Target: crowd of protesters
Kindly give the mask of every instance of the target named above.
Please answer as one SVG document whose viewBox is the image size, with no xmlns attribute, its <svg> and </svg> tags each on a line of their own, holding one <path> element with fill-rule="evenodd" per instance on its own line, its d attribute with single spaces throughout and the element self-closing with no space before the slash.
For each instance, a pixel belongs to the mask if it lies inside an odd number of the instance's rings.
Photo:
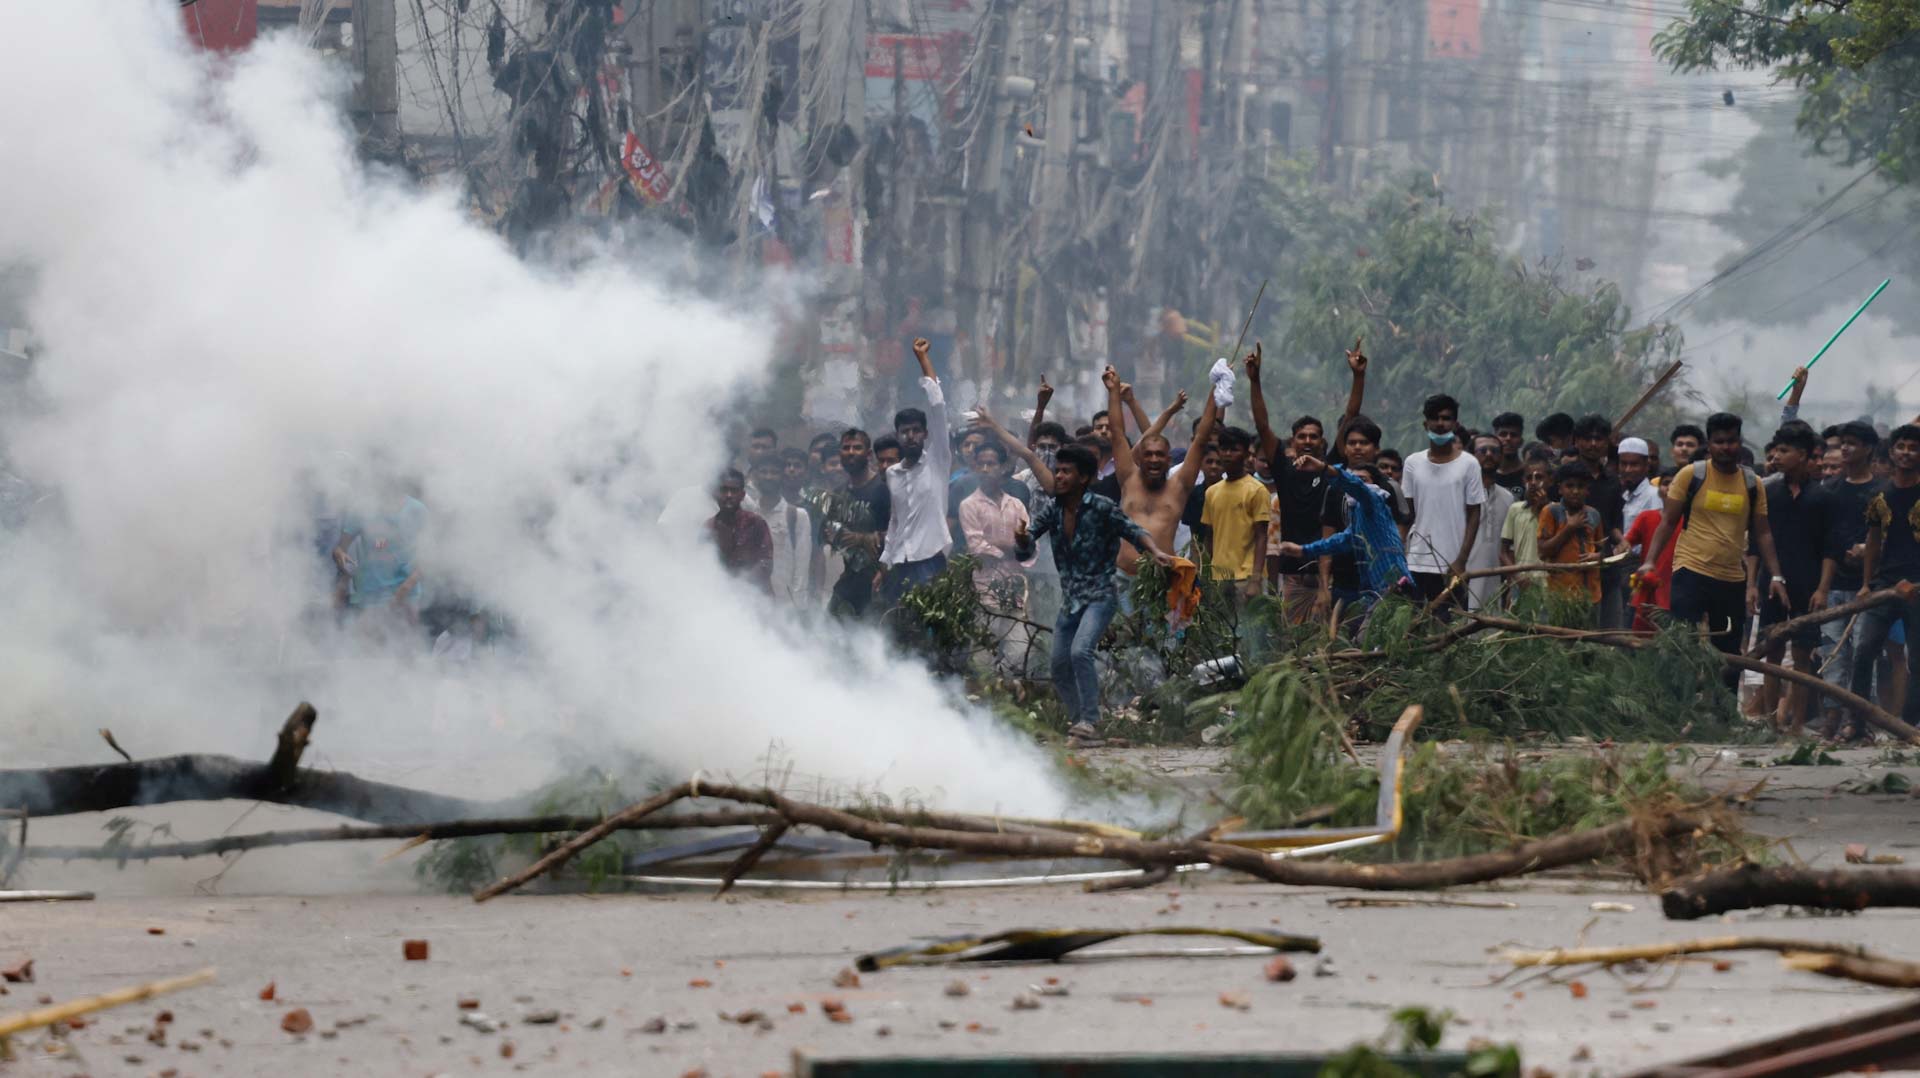
<svg viewBox="0 0 1920 1078">
<path fill-rule="evenodd" d="M 1509 410 L 1470 430 L 1455 399 L 1439 393 L 1423 401 L 1424 447 L 1404 455 L 1382 446 L 1382 427 L 1363 412 L 1368 359 L 1357 347 L 1347 354 L 1352 389 L 1334 426 L 1302 414 L 1280 435 L 1271 425 L 1257 344 L 1237 370 L 1223 359 L 1182 448 L 1165 433 L 1187 404 L 1186 392 L 1151 419 L 1111 367 L 1102 376 L 1109 404 L 1074 432 L 1046 415 L 1053 391 L 1043 380 L 1024 438 L 978 410 L 959 433 L 949 431 L 947 403 L 924 342 L 914 342 L 927 406 L 901 409 L 889 435 L 854 429 L 815 437 L 806 450 L 781 450 L 772 429 L 751 432 L 744 469 L 723 474 L 707 529 L 724 565 L 779 600 L 855 619 L 892 608 L 909 591 L 941 576 L 955 552 L 972 558 L 974 584 L 989 609 L 1052 628 L 1052 678 L 1076 739 L 1098 738 L 1102 713 L 1095 652 L 1144 557 L 1168 568 L 1177 590 L 1204 576 L 1229 605 L 1270 594 L 1288 621 L 1357 628 L 1381 597 L 1401 594 L 1443 617 L 1528 604 L 1593 629 L 1646 632 L 1670 622 L 1694 627 L 1727 654 L 1762 640 L 1764 655 L 1920 721 L 1920 691 L 1906 692 L 1920 653 L 1905 644 L 1920 603 L 1870 605 L 1854 618 L 1770 628 L 1920 575 L 1920 426 L 1902 426 L 1886 436 L 1863 420 L 1817 430 L 1796 416 L 1808 375 L 1797 370 L 1791 398 L 1761 456 L 1748 449 L 1739 417 L 1723 412 L 1674 429 L 1665 443 L 1616 431 L 1606 416 L 1553 414 L 1533 425 Z M 1829 697 L 1768 678 L 1747 696 L 1747 710 L 1795 733 L 1817 718 L 1820 732 L 1838 739 L 1864 739 L 1868 726 Z M 1253 430 L 1223 422 L 1238 388 L 1245 388 Z"/>
</svg>

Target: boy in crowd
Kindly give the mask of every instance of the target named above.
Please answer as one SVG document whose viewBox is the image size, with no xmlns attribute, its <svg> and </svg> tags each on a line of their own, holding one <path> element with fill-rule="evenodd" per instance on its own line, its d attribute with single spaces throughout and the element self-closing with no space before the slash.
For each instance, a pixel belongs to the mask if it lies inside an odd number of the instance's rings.
<svg viewBox="0 0 1920 1078">
<path fill-rule="evenodd" d="M 1426 602 L 1459 601 L 1453 593 L 1469 559 L 1479 531 L 1479 519 L 1486 499 L 1479 462 L 1462 450 L 1457 433 L 1458 404 L 1452 397 L 1440 393 L 1426 399 L 1422 408 L 1429 448 L 1406 458 L 1401 483 L 1416 516 L 1408 540 L 1408 562 L 1415 585 Z"/>
<path fill-rule="evenodd" d="M 1376 465 L 1333 466 L 1331 491 L 1346 499 L 1346 518 L 1351 522 L 1342 530 L 1307 545 L 1282 542 L 1282 553 L 1303 559 L 1346 555 L 1354 562 L 1358 584 L 1352 606 L 1356 613 L 1362 612 L 1384 595 L 1410 588 L 1401 536 L 1392 506 L 1396 496 Z M 1313 457 L 1296 459 L 1295 466 L 1311 471 L 1322 471 L 1326 466 Z"/>
<path fill-rule="evenodd" d="M 1551 468 L 1545 459 L 1536 459 L 1525 465 L 1524 500 L 1517 501 L 1510 507 L 1504 520 L 1501 535 L 1502 565 L 1536 564 L 1541 561 L 1539 545 L 1539 516 L 1550 502 L 1549 493 L 1552 483 Z M 1544 583 L 1545 572 L 1534 571 L 1518 574 L 1517 587 L 1534 588 Z"/>
<path fill-rule="evenodd" d="M 1403 483 L 1404 473 L 1404 457 L 1398 450 L 1387 448 L 1380 450 L 1375 461 L 1384 476 L 1398 484 Z"/>
<path fill-rule="evenodd" d="M 1283 607 L 1290 621 L 1324 620 L 1331 606 L 1331 559 L 1309 562 L 1279 552 L 1278 542 L 1312 543 L 1321 537 L 1321 518 L 1328 482 L 1324 472 L 1305 472 L 1292 467 L 1292 461 L 1301 457 L 1324 459 L 1328 449 L 1323 422 L 1312 415 L 1299 416 L 1291 425 L 1291 437 L 1284 448 L 1272 428 L 1261 380 L 1263 353 L 1258 341 L 1244 363 L 1250 386 L 1249 400 L 1260 452 L 1273 479 L 1278 527 L 1269 529 Z M 1342 429 L 1359 411 L 1369 358 L 1356 347 L 1345 354 L 1353 378 L 1347 406 L 1336 429 Z"/>
<path fill-rule="evenodd" d="M 730 468 L 722 472 L 716 485 L 714 497 L 718 512 L 706 521 L 705 530 L 716 548 L 723 568 L 731 574 L 748 581 L 759 590 L 772 594 L 773 543 L 769 529 L 764 519 L 742 507 L 746 494 L 746 479 L 739 470 Z"/>
<path fill-rule="evenodd" d="M 1860 590 L 1864 583 L 1862 570 L 1867 534 L 1867 508 L 1887 484 L 1873 475 L 1872 461 L 1881 441 L 1877 432 L 1869 423 L 1857 420 L 1838 425 L 1837 435 L 1842 474 L 1827 484 L 1829 499 L 1821 581 L 1810 603 L 1819 609 L 1828 605 L 1830 595 L 1848 596 Z M 1847 618 L 1822 623 L 1823 677 L 1830 685 L 1851 685 L 1858 625 Z M 1824 725 L 1829 733 L 1839 737 L 1849 722 L 1837 704 L 1822 698 Z"/>
<path fill-rule="evenodd" d="M 1545 561 L 1557 564 L 1574 564 L 1598 561 L 1602 556 L 1602 546 L 1617 538 L 1617 532 L 1610 535 L 1600 511 L 1586 502 L 1593 481 L 1590 470 L 1584 462 L 1576 460 L 1562 464 L 1555 474 L 1560 500 L 1547 506 L 1539 515 L 1539 554 Z M 1549 573 L 1549 593 L 1582 599 L 1596 605 L 1601 601 L 1601 576 L 1599 567 Z"/>
<path fill-rule="evenodd" d="M 836 491 L 821 502 L 823 539 L 841 561 L 839 576 L 832 582 L 828 610 L 837 617 L 858 619 L 865 614 L 872 597 L 891 509 L 890 493 L 884 473 L 876 464 L 872 441 L 866 431 L 853 427 L 841 434 L 838 457 L 847 484 L 844 490 Z"/>
</svg>

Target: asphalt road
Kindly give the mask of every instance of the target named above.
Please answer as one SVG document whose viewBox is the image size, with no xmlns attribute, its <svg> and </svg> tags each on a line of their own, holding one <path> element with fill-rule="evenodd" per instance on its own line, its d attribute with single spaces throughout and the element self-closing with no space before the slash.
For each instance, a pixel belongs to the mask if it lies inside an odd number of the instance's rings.
<svg viewBox="0 0 1920 1078">
<path fill-rule="evenodd" d="M 1580 974 L 1584 994 L 1555 980 L 1510 978 L 1491 952 L 1502 946 L 1609 945 L 1745 932 L 1867 943 L 1895 954 L 1919 954 L 1920 910 L 1806 919 L 1769 911 L 1692 924 L 1663 921 L 1653 900 L 1631 887 L 1558 879 L 1451 893 L 1449 897 L 1515 903 L 1515 909 L 1331 907 L 1328 894 L 1190 875 L 1177 888 L 1094 896 L 1070 887 L 909 894 L 743 893 L 714 902 L 707 893 L 512 896 L 487 904 L 417 893 L 405 858 L 380 865 L 391 844 L 252 852 L 213 884 L 213 862 L 126 867 L 33 862 L 28 887 L 95 886 L 103 897 L 91 903 L 0 906 L 0 966 L 34 957 L 34 983 L 9 985 L 0 1013 L 213 966 L 216 984 L 104 1013 L 64 1039 L 22 1037 L 0 1075 L 406 1075 L 508 1073 L 753 1075 L 788 1072 L 793 1053 L 966 1055 L 1026 1052 L 1334 1050 L 1382 1035 L 1395 1008 L 1421 1006 L 1455 1012 L 1449 1047 L 1478 1038 L 1519 1044 L 1527 1064 L 1562 1074 L 1604 1073 L 1680 1057 L 1893 1002 L 1890 994 L 1784 971 L 1770 954 L 1737 955 L 1724 973 L 1703 961 L 1631 975 Z M 1297 980 L 1270 984 L 1263 956 L 1126 957 L 1041 966 L 899 970 L 862 975 L 858 987 L 834 984 L 856 955 L 934 936 L 1015 928 L 1178 925 L 1277 929 L 1321 937 L 1329 976 L 1315 976 L 1318 958 L 1296 955 Z M 1706 781 L 1749 785 L 1768 778 L 1752 821 L 1813 863 L 1835 863 L 1849 841 L 1891 854 L 1920 847 L 1907 825 L 1913 800 L 1834 791 L 1890 770 L 1870 753 L 1848 753 L 1846 767 L 1747 769 L 1721 759 Z M 214 833 L 233 823 L 236 805 L 173 810 L 182 838 Z M 1207 755 L 1144 752 L 1129 759 L 1189 779 L 1213 766 Z M 97 840 L 100 819 L 74 818 L 35 825 L 40 842 Z M 307 814 L 261 808 L 244 829 L 313 824 Z M 312 1015 L 312 1031 L 284 1033 L 282 1017 L 297 1006 Z M 1066 990 L 1018 1010 L 1013 1000 L 1037 986 Z M 404 939 L 429 940 L 428 961 L 404 961 Z M 160 1012 L 172 1012 L 163 1045 L 148 1040 Z M 820 1005 L 837 998 L 851 1021 L 829 1022 Z M 1632 912 L 1594 912 L 1594 901 L 1632 904 Z M 478 1013 L 501 1025 L 490 1032 L 461 1021 Z M 1738 750 L 1748 760 L 1779 755 L 1770 748 Z"/>
</svg>

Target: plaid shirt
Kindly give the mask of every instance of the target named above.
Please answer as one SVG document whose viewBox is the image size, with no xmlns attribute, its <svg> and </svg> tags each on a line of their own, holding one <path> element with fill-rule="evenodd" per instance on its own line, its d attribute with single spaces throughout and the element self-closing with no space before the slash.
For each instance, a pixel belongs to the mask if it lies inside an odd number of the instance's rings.
<svg viewBox="0 0 1920 1078">
<path fill-rule="evenodd" d="M 1332 466 L 1330 476 L 1334 486 L 1349 498 L 1349 525 L 1344 531 L 1303 546 L 1304 556 L 1311 558 L 1350 552 L 1354 557 L 1364 591 L 1384 595 L 1409 574 L 1403 545 L 1386 492 L 1370 487 L 1343 466 Z"/>
<path fill-rule="evenodd" d="M 1114 500 L 1091 492 L 1082 494 L 1074 534 L 1069 539 L 1063 531 L 1064 513 L 1057 501 L 1051 499 L 1035 513 L 1027 543 L 1017 544 L 1016 552 L 1023 561 L 1033 556 L 1035 541 L 1047 534 L 1055 535 L 1052 551 L 1065 599 L 1067 613 L 1115 596 L 1114 572 L 1122 538 L 1144 551 L 1151 537 L 1126 515 Z"/>
</svg>

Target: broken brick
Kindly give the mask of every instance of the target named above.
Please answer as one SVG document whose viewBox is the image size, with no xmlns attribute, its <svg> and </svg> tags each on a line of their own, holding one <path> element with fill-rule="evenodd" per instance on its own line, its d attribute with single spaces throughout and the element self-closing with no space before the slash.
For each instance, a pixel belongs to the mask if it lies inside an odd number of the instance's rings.
<svg viewBox="0 0 1920 1078">
<path fill-rule="evenodd" d="M 15 965 L 0 971 L 0 977 L 9 983 L 23 983 L 33 981 L 33 973 L 34 959 L 26 958 Z"/>
<path fill-rule="evenodd" d="M 1588 990 L 1584 983 L 1576 980 L 1569 983 L 1568 986 L 1573 999 L 1583 999 L 1587 998 Z"/>
<path fill-rule="evenodd" d="M 703 978 L 696 978 L 689 981 L 688 988 L 703 989 L 712 987 L 712 982 Z"/>
<path fill-rule="evenodd" d="M 859 975 L 851 968 L 844 968 L 836 974 L 833 983 L 835 987 L 844 989 L 860 987 L 861 983 Z"/>
<path fill-rule="evenodd" d="M 259 992 L 259 999 L 263 1001 L 272 1001 L 276 998 L 277 988 L 277 982 L 271 982 Z"/>
<path fill-rule="evenodd" d="M 403 945 L 403 956 L 405 961 L 427 961 L 429 956 L 429 943 L 425 940 L 404 940 Z"/>
<path fill-rule="evenodd" d="M 166 930 L 161 927 L 148 927 L 146 930 L 147 934 L 154 936 L 159 936 L 164 935 Z"/>
<path fill-rule="evenodd" d="M 303 1008 L 296 1008 L 286 1013 L 281 1022 L 281 1027 L 286 1033 L 298 1035 L 307 1033 L 313 1028 L 314 1022 L 309 1012 Z"/>
<path fill-rule="evenodd" d="M 1221 1006 L 1242 1011 L 1249 1011 L 1252 1005 L 1246 994 L 1233 992 L 1221 992 L 1218 999 Z"/>
<path fill-rule="evenodd" d="M 792 1002 L 787 1005 L 787 1012 L 794 1014 L 800 1014 L 804 1013 L 806 1008 L 804 1003 L 798 1002 Z"/>
<path fill-rule="evenodd" d="M 1856 864 L 1866 863 L 1868 859 L 1868 847 L 1864 844 L 1855 843 L 1844 846 L 1844 858 L 1847 863 Z"/>
<path fill-rule="evenodd" d="M 479 1009 L 480 1001 L 476 998 L 467 997 L 469 998 L 460 998 L 456 1000 L 457 1009 L 470 1011 Z"/>
<path fill-rule="evenodd" d="M 1290 982 L 1296 978 L 1297 973 L 1291 962 L 1284 956 L 1277 956 L 1266 964 L 1264 971 L 1266 979 L 1271 982 Z"/>
</svg>

